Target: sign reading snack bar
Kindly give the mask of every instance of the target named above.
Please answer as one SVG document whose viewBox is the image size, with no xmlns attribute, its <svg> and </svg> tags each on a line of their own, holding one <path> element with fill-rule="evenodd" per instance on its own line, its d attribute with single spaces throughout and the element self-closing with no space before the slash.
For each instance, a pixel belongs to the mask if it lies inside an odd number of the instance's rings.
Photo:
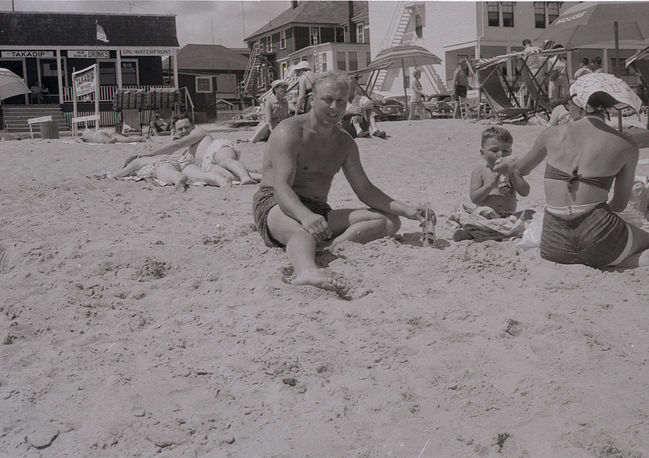
<svg viewBox="0 0 649 458">
<path fill-rule="evenodd" d="M 1 51 L 1 57 L 24 57 L 37 58 L 50 57 L 54 57 L 54 51 Z"/>
<path fill-rule="evenodd" d="M 97 79 L 96 64 L 79 71 L 73 73 L 73 77 L 74 83 L 75 94 L 77 97 L 95 92 Z"/>
<path fill-rule="evenodd" d="M 110 51 L 106 50 L 67 50 L 67 58 L 110 58 Z"/>
<path fill-rule="evenodd" d="M 154 49 L 152 48 L 128 48 L 126 49 L 121 49 L 121 56 L 169 56 L 173 55 L 173 49 L 163 48 Z"/>
</svg>

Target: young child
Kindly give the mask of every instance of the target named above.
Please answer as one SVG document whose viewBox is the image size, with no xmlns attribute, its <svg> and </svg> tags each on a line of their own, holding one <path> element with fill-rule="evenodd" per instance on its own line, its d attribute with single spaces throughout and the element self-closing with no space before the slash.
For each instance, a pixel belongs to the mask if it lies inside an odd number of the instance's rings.
<svg viewBox="0 0 649 458">
<path fill-rule="evenodd" d="M 497 218 L 508 218 L 516 211 L 517 203 L 516 194 L 527 196 L 530 190 L 529 185 L 521 176 L 513 173 L 509 175 L 501 175 L 493 171 L 494 166 L 500 159 L 511 155 L 512 150 L 513 138 L 509 131 L 501 127 L 489 127 L 483 131 L 481 142 L 481 154 L 486 163 L 472 171 L 470 185 L 470 197 L 472 202 L 478 206 L 475 210 L 464 213 L 460 212 L 448 218 L 461 226 L 453 233 L 453 240 L 457 241 L 476 238 L 476 231 L 470 231 L 465 223 L 471 222 L 472 215 L 478 215 L 474 218 L 484 218 L 492 220 L 493 228 L 501 229 L 493 233 L 489 230 L 480 234 L 480 239 L 492 239 L 499 240 L 503 239 L 502 234 L 511 232 L 519 219 L 514 215 L 513 220 L 501 220 Z"/>
<path fill-rule="evenodd" d="M 523 197 L 528 196 L 530 189 L 529 184 L 519 175 L 513 173 L 508 176 L 499 174 L 493 171 L 493 167 L 500 159 L 511 155 L 512 151 L 513 137 L 507 129 L 498 126 L 485 129 L 482 134 L 481 145 L 481 154 L 486 164 L 477 168 L 472 171 L 470 186 L 470 199 L 476 205 L 489 207 L 501 216 L 508 216 L 516 211 L 517 201 L 516 193 Z"/>
</svg>

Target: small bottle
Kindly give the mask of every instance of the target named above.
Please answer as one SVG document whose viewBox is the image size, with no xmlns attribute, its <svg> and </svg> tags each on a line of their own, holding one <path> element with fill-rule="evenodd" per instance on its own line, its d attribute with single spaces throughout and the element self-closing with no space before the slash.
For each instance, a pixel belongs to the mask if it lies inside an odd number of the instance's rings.
<svg viewBox="0 0 649 458">
<path fill-rule="evenodd" d="M 501 193 L 503 194 L 507 194 L 511 192 L 512 186 L 509 178 L 505 175 L 502 174 L 498 176 L 498 187 Z"/>
</svg>

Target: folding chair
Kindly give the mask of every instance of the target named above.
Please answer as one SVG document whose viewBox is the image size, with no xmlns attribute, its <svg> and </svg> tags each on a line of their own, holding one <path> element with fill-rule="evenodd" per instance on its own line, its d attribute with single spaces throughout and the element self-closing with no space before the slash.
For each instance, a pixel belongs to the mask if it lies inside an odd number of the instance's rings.
<svg viewBox="0 0 649 458">
<path fill-rule="evenodd" d="M 497 67 L 493 67 L 476 70 L 477 72 L 481 90 L 490 106 L 492 114 L 498 117 L 509 118 L 516 118 L 521 116 L 526 119 L 530 110 L 519 106 L 516 97 L 513 98 L 514 102 L 512 104 L 512 99 L 505 90 Z"/>
<path fill-rule="evenodd" d="M 118 121 L 115 127 L 117 133 L 124 135 L 142 132 L 142 128 L 141 113 L 143 96 L 145 92 L 141 90 L 123 90 L 117 90 L 113 98 L 113 110 L 118 113 Z"/>
<path fill-rule="evenodd" d="M 537 75 L 532 75 L 532 73 L 528 66 L 524 65 L 520 70 L 521 77 L 523 82 L 526 86 L 530 96 L 534 101 L 533 111 L 537 111 L 541 107 L 547 114 L 551 113 L 552 108 L 544 82 L 545 78 L 539 81 Z"/>
</svg>

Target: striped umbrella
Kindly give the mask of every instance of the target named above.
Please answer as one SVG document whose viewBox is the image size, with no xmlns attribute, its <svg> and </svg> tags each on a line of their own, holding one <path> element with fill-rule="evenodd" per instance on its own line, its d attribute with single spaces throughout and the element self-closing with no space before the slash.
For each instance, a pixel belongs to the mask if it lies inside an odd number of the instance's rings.
<svg viewBox="0 0 649 458">
<path fill-rule="evenodd" d="M 438 64 L 442 62 L 440 58 L 421 46 L 409 44 L 402 44 L 380 51 L 370 65 L 370 67 L 380 67 L 389 64 L 401 65 L 402 70 L 404 77 L 404 94 L 407 102 L 407 94 L 405 80 L 405 69 L 411 67 L 415 67 L 427 65 Z"/>
<path fill-rule="evenodd" d="M 1 100 L 18 95 L 30 93 L 31 91 L 19 76 L 9 70 L 4 68 L 0 68 L 0 100 Z"/>
</svg>

